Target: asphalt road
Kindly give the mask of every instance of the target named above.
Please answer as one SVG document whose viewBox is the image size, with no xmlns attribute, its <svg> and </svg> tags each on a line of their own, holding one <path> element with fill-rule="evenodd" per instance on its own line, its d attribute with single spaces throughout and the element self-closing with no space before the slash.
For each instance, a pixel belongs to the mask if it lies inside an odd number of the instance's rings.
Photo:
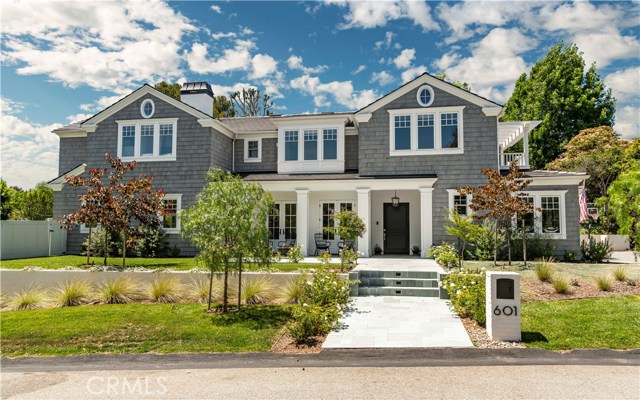
<svg viewBox="0 0 640 400">
<path fill-rule="evenodd" d="M 586 351 L 563 354 L 534 350 L 495 350 L 463 349 L 415 350 L 358 350 L 325 352 L 315 355 L 296 356 L 276 354 L 257 354 L 137 355 L 52 358 L 2 359 L 0 395 L 4 399 L 100 399 L 104 398 L 135 399 L 323 399 L 346 398 L 388 399 L 439 398 L 508 399 L 606 399 L 610 398 L 640 399 L 640 352 Z"/>
</svg>

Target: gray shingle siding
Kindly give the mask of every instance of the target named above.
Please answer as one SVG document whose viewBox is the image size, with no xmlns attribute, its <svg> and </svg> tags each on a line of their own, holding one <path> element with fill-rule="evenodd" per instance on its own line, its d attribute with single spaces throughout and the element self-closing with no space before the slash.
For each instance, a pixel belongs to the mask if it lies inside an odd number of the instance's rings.
<svg viewBox="0 0 640 400">
<path fill-rule="evenodd" d="M 61 175 L 67 172 L 81 164 L 86 162 L 86 149 L 87 137 L 81 137 L 77 138 L 60 138 L 59 163 L 58 175 Z"/>
<path fill-rule="evenodd" d="M 272 172 L 277 171 L 277 138 L 262 138 L 261 149 L 262 152 L 261 157 L 261 162 L 254 162 L 244 163 L 244 139 L 237 139 L 235 146 L 235 172 L 243 173 L 244 172 Z"/>
<path fill-rule="evenodd" d="M 346 135 L 345 138 L 345 170 L 357 170 L 359 162 L 358 155 L 359 151 L 358 150 L 358 135 Z"/>
</svg>

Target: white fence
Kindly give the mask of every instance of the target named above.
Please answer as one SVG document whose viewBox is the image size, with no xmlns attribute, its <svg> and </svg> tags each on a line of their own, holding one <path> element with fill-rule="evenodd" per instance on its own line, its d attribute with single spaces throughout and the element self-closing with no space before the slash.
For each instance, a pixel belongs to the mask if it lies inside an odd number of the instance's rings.
<svg viewBox="0 0 640 400">
<path fill-rule="evenodd" d="M 591 236 L 594 240 L 599 241 L 603 241 L 606 239 L 608 239 L 613 251 L 624 251 L 629 250 L 629 240 L 627 235 L 598 235 L 592 234 Z M 587 241 L 589 236 L 581 233 L 580 238 L 581 241 Z"/>
<path fill-rule="evenodd" d="M 0 222 L 0 260 L 35 257 L 54 255 L 60 255 L 66 253 L 67 231 L 60 229 L 60 224 L 53 221 L 17 221 L 9 220 Z"/>
</svg>

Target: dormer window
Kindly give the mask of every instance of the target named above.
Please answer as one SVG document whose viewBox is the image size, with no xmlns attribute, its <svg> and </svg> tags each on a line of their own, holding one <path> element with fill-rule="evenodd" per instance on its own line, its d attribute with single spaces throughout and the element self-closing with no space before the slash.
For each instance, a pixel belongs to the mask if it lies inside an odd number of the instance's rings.
<svg viewBox="0 0 640 400">
<path fill-rule="evenodd" d="M 278 173 L 284 173 L 342 172 L 344 172 L 344 121 L 336 124 L 332 121 L 307 124 L 289 124 L 278 129 Z"/>
<path fill-rule="evenodd" d="M 153 100 L 149 99 L 147 99 L 142 102 L 140 110 L 143 118 L 151 118 L 153 115 L 155 110 L 155 106 Z"/>
<path fill-rule="evenodd" d="M 418 89 L 417 94 L 417 100 L 421 107 L 427 107 L 429 106 L 433 103 L 434 97 L 434 92 L 431 86 L 425 85 L 423 85 Z"/>
</svg>

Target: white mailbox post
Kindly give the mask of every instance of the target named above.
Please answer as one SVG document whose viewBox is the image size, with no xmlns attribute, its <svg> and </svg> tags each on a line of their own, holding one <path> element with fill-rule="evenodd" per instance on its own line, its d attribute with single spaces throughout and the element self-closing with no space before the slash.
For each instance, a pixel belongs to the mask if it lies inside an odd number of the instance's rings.
<svg viewBox="0 0 640 400">
<path fill-rule="evenodd" d="M 515 341 L 521 341 L 521 319 L 520 296 L 520 274 L 512 272 L 502 272 L 492 271 L 486 273 L 486 326 L 488 335 L 494 340 Z"/>
</svg>

